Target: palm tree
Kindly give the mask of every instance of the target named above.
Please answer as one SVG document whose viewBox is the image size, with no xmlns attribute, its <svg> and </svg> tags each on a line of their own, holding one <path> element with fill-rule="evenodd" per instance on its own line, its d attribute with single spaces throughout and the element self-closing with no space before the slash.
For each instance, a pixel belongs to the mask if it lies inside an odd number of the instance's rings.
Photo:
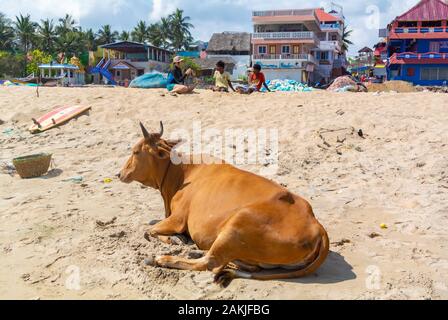
<svg viewBox="0 0 448 320">
<path fill-rule="evenodd" d="M 45 20 L 41 20 L 41 24 L 38 27 L 38 34 L 40 42 L 40 46 L 43 51 L 47 53 L 52 53 L 53 51 L 56 40 L 56 34 L 53 22 L 53 20 L 47 19 Z"/>
<path fill-rule="evenodd" d="M 161 23 L 153 23 L 155 24 L 151 24 L 148 28 L 148 41 L 153 45 L 157 47 L 162 47 L 165 42 L 166 42 L 166 38 L 163 32 L 161 27 Z"/>
<path fill-rule="evenodd" d="M 148 38 L 149 33 L 149 29 L 145 21 L 139 21 L 137 25 L 133 31 L 132 32 L 132 40 L 140 43 L 144 43 Z"/>
<path fill-rule="evenodd" d="M 124 41 L 129 41 L 131 37 L 130 33 L 126 31 L 122 31 L 119 37 L 119 40 Z"/>
<path fill-rule="evenodd" d="M 56 32 L 60 35 L 73 31 L 76 31 L 75 24 L 76 26 L 76 22 L 71 15 L 67 14 L 66 14 L 64 18 L 60 18 L 59 20 L 59 24 L 56 28 Z"/>
<path fill-rule="evenodd" d="M 83 33 L 84 42 L 85 48 L 89 51 L 96 51 L 97 47 L 97 43 L 95 34 L 92 29 L 88 29 L 87 31 Z"/>
<path fill-rule="evenodd" d="M 26 53 L 30 50 L 35 40 L 35 32 L 37 25 L 36 23 L 31 21 L 31 18 L 29 14 L 24 17 L 21 13 L 20 16 L 16 17 L 15 27 L 19 42 L 23 51 Z"/>
<path fill-rule="evenodd" d="M 347 25 L 344 25 L 343 30 L 342 43 L 343 41 L 342 50 L 343 52 L 347 52 L 350 45 L 353 45 L 353 42 L 349 40 L 350 37 L 353 31 L 354 30 L 349 30 Z"/>
<path fill-rule="evenodd" d="M 58 37 L 55 45 L 57 52 L 64 54 L 64 56 L 68 58 L 72 56 L 79 55 L 84 49 L 83 42 L 80 33 L 72 31 L 71 32 L 67 32 Z"/>
<path fill-rule="evenodd" d="M 10 50 L 13 48 L 14 40 L 14 30 L 11 26 L 11 21 L 8 19 L 6 17 L 3 13 L 0 13 L 0 51 L 3 50 Z"/>
<path fill-rule="evenodd" d="M 101 28 L 98 32 L 98 44 L 102 45 L 106 44 L 113 43 L 115 42 L 119 35 L 117 31 L 112 31 L 111 26 L 109 25 L 105 25 L 101 27 Z"/>
<path fill-rule="evenodd" d="M 192 36 L 190 30 L 195 27 L 189 22 L 192 19 L 188 16 L 183 16 L 183 10 L 177 9 L 174 13 L 169 16 L 169 19 L 171 27 L 171 41 L 172 45 L 175 50 L 180 50 L 185 47 L 188 42 L 192 40 Z"/>
</svg>

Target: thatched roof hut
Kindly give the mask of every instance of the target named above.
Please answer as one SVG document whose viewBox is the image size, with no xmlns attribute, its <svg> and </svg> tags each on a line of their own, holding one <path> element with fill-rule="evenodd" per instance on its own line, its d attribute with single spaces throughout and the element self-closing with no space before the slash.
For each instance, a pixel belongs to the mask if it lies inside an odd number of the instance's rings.
<svg viewBox="0 0 448 320">
<path fill-rule="evenodd" d="M 201 75 L 204 76 L 209 76 L 213 75 L 213 70 L 215 69 L 217 61 L 222 61 L 226 64 L 225 71 L 230 72 L 228 73 L 233 74 L 233 70 L 234 70 L 236 65 L 236 61 L 230 57 L 208 57 L 205 59 L 194 59 L 194 62 L 198 64 L 201 68 Z"/>
<path fill-rule="evenodd" d="M 224 32 L 222 33 L 215 33 L 210 40 L 207 50 L 208 55 L 250 55 L 251 47 L 251 37 L 250 33 L 242 32 Z"/>
</svg>

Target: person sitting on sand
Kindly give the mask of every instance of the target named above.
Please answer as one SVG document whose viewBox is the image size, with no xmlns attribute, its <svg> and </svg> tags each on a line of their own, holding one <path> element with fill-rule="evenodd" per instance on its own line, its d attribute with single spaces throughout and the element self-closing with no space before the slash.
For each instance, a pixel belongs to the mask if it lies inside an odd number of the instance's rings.
<svg viewBox="0 0 448 320">
<path fill-rule="evenodd" d="M 254 92 L 259 92 L 263 86 L 265 87 L 268 92 L 272 92 L 271 91 L 268 86 L 267 86 L 265 77 L 263 73 L 261 72 L 262 68 L 259 64 L 255 64 L 251 70 L 250 71 L 248 78 L 249 86 L 236 88 L 238 89 L 236 90 L 241 94 L 250 94 Z"/>
<path fill-rule="evenodd" d="M 229 86 L 235 93 L 235 89 L 234 89 L 230 79 L 230 75 L 229 73 L 225 71 L 225 63 L 222 61 L 218 61 L 216 65 L 216 70 L 214 74 L 215 84 L 215 85 L 212 89 L 213 91 L 218 92 L 229 92 Z"/>
<path fill-rule="evenodd" d="M 193 74 L 193 70 L 190 68 L 183 74 L 182 67 L 182 62 L 184 61 L 181 57 L 177 56 L 172 60 L 174 65 L 169 74 L 167 88 L 172 94 L 184 94 L 191 93 L 195 89 L 195 85 L 188 86 L 184 84 L 187 77 Z"/>
</svg>

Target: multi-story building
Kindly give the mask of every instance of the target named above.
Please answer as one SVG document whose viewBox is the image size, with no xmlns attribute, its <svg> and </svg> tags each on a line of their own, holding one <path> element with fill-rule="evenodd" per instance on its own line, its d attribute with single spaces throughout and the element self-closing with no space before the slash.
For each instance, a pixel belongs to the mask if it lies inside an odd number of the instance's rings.
<svg viewBox="0 0 448 320">
<path fill-rule="evenodd" d="M 345 56 L 342 51 L 342 38 L 344 19 L 341 11 L 330 14 L 321 9 L 299 9 L 293 10 L 253 11 L 253 23 L 254 31 L 251 42 L 252 46 L 252 61 L 262 66 L 267 79 L 291 79 L 304 82 L 319 81 L 323 78 L 330 80 L 334 69 L 343 67 L 345 63 Z"/>
<path fill-rule="evenodd" d="M 167 71 L 171 62 L 173 52 L 147 44 L 139 43 L 128 41 L 122 41 L 100 46 L 99 50 L 102 55 L 101 61 L 93 68 L 89 71 L 95 76 L 94 82 L 99 84 L 102 80 L 107 79 L 108 83 L 115 84 L 121 84 L 131 81 L 137 77 L 152 71 Z"/>
<path fill-rule="evenodd" d="M 388 80 L 402 80 L 411 82 L 417 85 L 442 85 L 447 83 L 448 79 L 448 4 L 440 0 L 422 0 L 418 4 L 402 15 L 398 17 L 389 24 L 387 32 L 388 42 Z"/>
</svg>

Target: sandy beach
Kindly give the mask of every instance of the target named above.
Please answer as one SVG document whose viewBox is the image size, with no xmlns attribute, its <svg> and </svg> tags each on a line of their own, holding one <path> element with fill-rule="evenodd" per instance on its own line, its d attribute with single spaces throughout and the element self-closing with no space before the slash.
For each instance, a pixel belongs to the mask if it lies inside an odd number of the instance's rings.
<svg viewBox="0 0 448 320">
<path fill-rule="evenodd" d="M 448 299 L 448 95 L 441 93 L 330 93 L 324 92 L 255 94 L 251 96 L 215 93 L 199 90 L 197 94 L 179 97 L 170 96 L 163 90 L 148 90 L 94 87 L 86 88 L 41 88 L 39 98 L 33 88 L 21 87 L 0 87 L 0 164 L 19 156 L 45 152 L 53 153 L 54 167 L 45 177 L 28 180 L 0 171 L 0 299 L 357 299 Z M 166 134 L 180 128 L 191 131 L 194 121 L 200 121 L 203 128 L 279 128 L 279 170 L 273 179 L 310 201 L 318 218 L 327 229 L 331 239 L 332 251 L 324 266 L 314 275 L 304 279 L 265 282 L 235 280 L 226 290 L 214 285 L 212 274 L 159 269 L 144 266 L 143 259 L 152 254 L 161 253 L 188 256 L 195 252 L 194 246 L 161 244 L 158 240 L 146 241 L 142 236 L 151 220 L 164 218 L 163 202 L 158 192 L 137 184 L 123 185 L 115 176 L 130 155 L 130 147 L 140 139 L 139 120 L 156 131 L 160 120 L 164 121 Z M 33 136 L 27 131 L 33 117 L 38 117 L 60 105 L 91 105 L 91 112 L 58 128 Z M 79 176 L 83 177 L 82 184 L 69 180 Z M 253 172 L 256 168 L 241 166 Z M 365 137 L 357 135 L 360 128 Z"/>
</svg>

